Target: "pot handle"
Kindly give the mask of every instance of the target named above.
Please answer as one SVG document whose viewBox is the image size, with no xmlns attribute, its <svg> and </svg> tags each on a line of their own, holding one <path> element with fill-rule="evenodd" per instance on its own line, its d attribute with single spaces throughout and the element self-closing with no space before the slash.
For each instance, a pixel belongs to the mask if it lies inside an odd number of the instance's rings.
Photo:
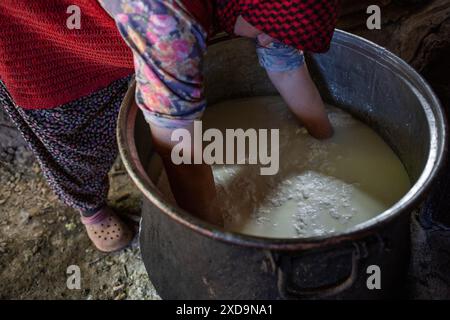
<svg viewBox="0 0 450 320">
<path fill-rule="evenodd" d="M 283 299 L 318 299 L 323 298 L 340 293 L 349 288 L 354 284 L 358 276 L 359 264 L 361 257 L 361 252 L 360 245 L 353 243 L 351 262 L 351 271 L 349 275 L 343 279 L 333 284 L 323 286 L 314 288 L 301 288 L 295 285 L 293 285 L 291 280 L 293 276 L 291 271 L 292 257 L 288 263 L 282 262 L 277 263 L 278 288 L 280 295 Z"/>
</svg>

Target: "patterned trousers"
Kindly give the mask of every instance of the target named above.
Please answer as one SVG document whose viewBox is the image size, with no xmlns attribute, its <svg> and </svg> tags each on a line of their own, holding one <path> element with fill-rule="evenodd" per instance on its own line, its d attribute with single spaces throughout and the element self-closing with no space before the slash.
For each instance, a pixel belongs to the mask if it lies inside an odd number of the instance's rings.
<svg viewBox="0 0 450 320">
<path fill-rule="evenodd" d="M 117 118 L 121 102 L 128 88 L 130 77 L 113 82 L 107 87 L 92 94 L 53 109 L 33 110 L 22 109 L 14 103 L 4 85 L 0 81 L 0 107 L 4 108 L 34 153 L 46 179 L 53 190 L 64 203 L 86 215 L 92 214 L 105 205 L 109 187 L 108 174 L 118 154 L 116 139 L 116 128 Z"/>
</svg>

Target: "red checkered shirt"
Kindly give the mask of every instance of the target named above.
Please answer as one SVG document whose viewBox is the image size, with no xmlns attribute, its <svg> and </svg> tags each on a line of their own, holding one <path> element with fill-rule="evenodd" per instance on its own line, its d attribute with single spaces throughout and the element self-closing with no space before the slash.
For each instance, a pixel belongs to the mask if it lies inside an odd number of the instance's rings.
<svg viewBox="0 0 450 320">
<path fill-rule="evenodd" d="M 233 35 L 234 26 L 239 15 L 259 30 L 288 45 L 295 47 L 300 50 L 319 53 L 326 52 L 329 48 L 334 31 L 336 25 L 340 0 L 281 0 L 277 1 L 269 0 L 216 0 L 216 12 L 218 27 Z"/>
</svg>

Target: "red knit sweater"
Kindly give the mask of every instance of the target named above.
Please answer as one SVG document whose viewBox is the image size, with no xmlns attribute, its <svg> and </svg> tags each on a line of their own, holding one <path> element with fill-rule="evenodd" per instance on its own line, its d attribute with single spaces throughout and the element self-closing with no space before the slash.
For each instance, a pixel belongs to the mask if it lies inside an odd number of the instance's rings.
<svg viewBox="0 0 450 320">
<path fill-rule="evenodd" d="M 134 72 L 131 52 L 123 41 L 112 19 L 95 0 L 0 0 L 0 78 L 5 84 L 17 105 L 26 109 L 46 109 L 55 107 L 92 93 L 117 80 Z M 211 18 L 209 0 L 183 0 L 188 8 L 205 26 Z M 65 26 L 69 15 L 66 9 L 71 5 L 77 5 L 81 10 L 81 29 L 70 30 Z"/>
</svg>

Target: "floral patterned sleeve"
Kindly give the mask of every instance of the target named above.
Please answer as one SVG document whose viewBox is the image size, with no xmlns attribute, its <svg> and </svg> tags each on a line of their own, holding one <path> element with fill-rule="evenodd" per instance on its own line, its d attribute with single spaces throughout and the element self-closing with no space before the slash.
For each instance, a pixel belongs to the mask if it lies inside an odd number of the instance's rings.
<svg viewBox="0 0 450 320">
<path fill-rule="evenodd" d="M 147 121 L 155 125 L 170 128 L 176 128 L 184 126 L 201 117 L 206 105 L 204 94 L 202 66 L 203 59 L 206 52 L 206 43 L 207 33 L 178 0 L 100 0 L 101 4 L 115 20 L 120 32 L 127 43 L 133 50 L 137 81 L 136 98 L 137 104 L 143 111 Z"/>
</svg>

